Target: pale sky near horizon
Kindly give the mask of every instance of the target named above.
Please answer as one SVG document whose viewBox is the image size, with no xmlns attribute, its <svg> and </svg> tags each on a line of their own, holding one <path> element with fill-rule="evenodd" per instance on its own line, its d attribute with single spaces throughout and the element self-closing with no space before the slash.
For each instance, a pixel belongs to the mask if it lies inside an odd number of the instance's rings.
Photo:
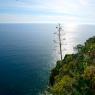
<svg viewBox="0 0 95 95">
<path fill-rule="evenodd" d="M 95 24 L 95 0 L 0 0 L 0 23 L 76 23 L 74 24 L 78 23 Z"/>
</svg>

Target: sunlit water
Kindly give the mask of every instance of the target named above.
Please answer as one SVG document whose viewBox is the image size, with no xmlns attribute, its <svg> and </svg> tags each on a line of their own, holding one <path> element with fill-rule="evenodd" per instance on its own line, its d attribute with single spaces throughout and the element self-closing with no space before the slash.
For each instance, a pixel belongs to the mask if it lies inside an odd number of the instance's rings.
<svg viewBox="0 0 95 95">
<path fill-rule="evenodd" d="M 63 45 L 63 48 L 67 49 L 64 51 L 65 54 L 70 53 L 75 53 L 74 47 L 79 44 L 84 44 L 85 41 L 90 37 L 95 36 L 95 26 L 93 25 L 76 25 L 72 27 L 66 27 L 64 30 L 65 34 L 64 37 L 66 40 L 62 43 L 66 43 L 66 45 Z"/>
<path fill-rule="evenodd" d="M 37 95 L 46 88 L 48 84 L 48 80 L 51 68 L 55 65 L 55 60 L 59 59 L 58 58 L 58 46 L 56 51 L 53 50 L 56 48 L 54 43 L 53 42 L 53 38 L 54 40 L 56 35 L 52 34 L 56 31 L 56 25 L 54 24 L 0 24 L 0 95 Z M 81 25 L 83 26 L 78 26 L 71 30 L 70 32 L 71 29 L 64 29 L 65 35 L 63 36 L 66 40 L 62 42 L 64 43 L 63 46 L 64 50 L 63 54 L 68 53 L 73 53 L 73 47 L 77 44 L 82 43 L 87 39 L 92 36 L 95 35 L 95 26 L 93 25 Z"/>
</svg>

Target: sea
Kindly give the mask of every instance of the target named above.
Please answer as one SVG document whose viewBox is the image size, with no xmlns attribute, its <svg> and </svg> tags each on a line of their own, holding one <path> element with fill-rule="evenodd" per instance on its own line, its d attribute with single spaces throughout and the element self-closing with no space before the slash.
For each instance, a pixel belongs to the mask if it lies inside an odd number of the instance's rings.
<svg viewBox="0 0 95 95">
<path fill-rule="evenodd" d="M 44 24 L 46 23 L 41 24 L 33 23 L 28 24 L 10 23 L 12 24 L 6 23 L 2 23 L 4 24 L 0 24 L 0 95 L 39 95 L 48 87 L 50 72 L 52 68 L 56 65 L 56 61 L 59 60 L 60 60 L 59 45 L 57 41 L 58 41 L 58 34 L 56 28 L 57 24 Z M 63 56 L 64 58 L 65 54 L 69 54 L 74 53 L 74 47 L 78 44 L 84 44 L 85 41 L 89 38 L 93 36 L 95 36 L 95 25 L 81 24 L 83 25 L 79 25 L 71 27 L 68 26 L 67 28 L 63 27 L 62 34 L 61 33 L 62 39 L 62 44 Z M 56 40 L 56 43 L 54 43 L 54 40 Z"/>
</svg>

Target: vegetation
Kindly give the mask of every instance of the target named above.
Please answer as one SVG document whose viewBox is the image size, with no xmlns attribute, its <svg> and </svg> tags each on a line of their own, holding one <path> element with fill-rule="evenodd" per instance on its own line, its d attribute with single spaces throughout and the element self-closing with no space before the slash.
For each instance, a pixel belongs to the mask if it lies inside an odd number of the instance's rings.
<svg viewBox="0 0 95 95">
<path fill-rule="evenodd" d="M 75 54 L 70 54 L 66 55 L 62 61 L 58 61 L 56 67 L 53 69 L 52 69 L 50 77 L 50 83 L 49 81 L 50 85 L 49 92 L 50 92 L 54 95 L 95 95 L 95 36 L 91 38 L 86 41 L 84 45 L 77 45 L 76 48 L 78 52 Z"/>
</svg>

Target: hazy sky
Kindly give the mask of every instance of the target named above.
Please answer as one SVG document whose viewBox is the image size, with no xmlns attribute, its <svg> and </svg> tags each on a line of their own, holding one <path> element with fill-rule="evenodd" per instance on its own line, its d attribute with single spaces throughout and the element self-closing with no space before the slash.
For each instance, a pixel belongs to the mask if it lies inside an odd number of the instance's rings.
<svg viewBox="0 0 95 95">
<path fill-rule="evenodd" d="M 4 22 L 11 23 L 15 23 L 13 22 L 20 23 L 31 23 L 31 22 L 35 23 L 39 22 L 40 23 L 46 22 L 51 23 L 55 23 L 53 22 L 57 23 L 59 22 L 63 23 L 62 22 L 66 23 L 70 22 L 68 23 L 95 23 L 95 0 L 0 0 L 0 22 L 3 23 L 1 22 L 6 23 Z"/>
</svg>

